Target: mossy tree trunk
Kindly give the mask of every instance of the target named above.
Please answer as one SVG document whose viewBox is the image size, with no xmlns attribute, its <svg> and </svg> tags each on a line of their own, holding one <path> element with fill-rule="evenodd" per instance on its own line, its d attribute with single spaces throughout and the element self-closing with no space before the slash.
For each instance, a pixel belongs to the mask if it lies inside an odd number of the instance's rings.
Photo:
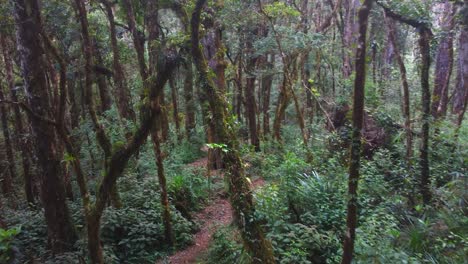
<svg viewBox="0 0 468 264">
<path fill-rule="evenodd" d="M 232 122 L 229 118 L 228 109 L 224 91 L 220 90 L 215 87 L 215 80 L 210 76 L 208 66 L 201 49 L 199 35 L 200 17 L 202 9 L 207 0 L 197 0 L 192 17 L 191 24 L 192 56 L 198 72 L 200 85 L 201 99 L 207 105 L 212 116 L 211 118 L 220 141 L 216 143 L 226 144 L 225 148 L 223 152 L 223 158 L 226 168 L 226 174 L 230 200 L 234 210 L 235 222 L 241 233 L 246 248 L 253 258 L 253 263 L 275 263 L 273 252 L 271 244 L 265 236 L 260 224 L 255 218 L 255 211 L 252 194 L 247 180 L 245 176 L 243 167 L 238 148 L 238 142 Z"/>
<path fill-rule="evenodd" d="M 39 4 L 37 0 L 15 0 L 14 5 L 14 12 L 17 35 L 17 42 L 20 58 L 22 75 L 28 96 L 27 101 L 29 107 L 34 115 L 29 115 L 32 126 L 41 178 L 41 190 L 47 227 L 48 243 L 53 252 L 61 252 L 71 249 L 77 237 L 67 208 L 64 184 L 60 174 L 60 167 L 61 157 L 57 157 L 57 150 L 56 135 L 54 129 L 46 120 L 50 119 L 50 112 L 51 108 L 48 91 L 48 85 L 45 75 L 46 65 L 42 55 L 44 53 L 40 37 L 42 30 Z"/>
<path fill-rule="evenodd" d="M 353 128 L 352 133 L 350 155 L 349 177 L 348 184 L 348 194 L 347 211 L 346 232 L 344 238 L 342 264 L 351 264 L 353 257 L 355 237 L 356 235 L 358 201 L 357 197 L 358 183 L 360 175 L 361 141 L 361 131 L 363 127 L 364 104 L 365 94 L 366 70 L 366 52 L 367 42 L 366 38 L 367 32 L 369 14 L 372 6 L 373 0 L 365 0 L 358 12 L 358 22 L 359 26 L 358 45 L 356 52 L 355 68 L 356 76 L 354 82 L 352 121 Z"/>
</svg>

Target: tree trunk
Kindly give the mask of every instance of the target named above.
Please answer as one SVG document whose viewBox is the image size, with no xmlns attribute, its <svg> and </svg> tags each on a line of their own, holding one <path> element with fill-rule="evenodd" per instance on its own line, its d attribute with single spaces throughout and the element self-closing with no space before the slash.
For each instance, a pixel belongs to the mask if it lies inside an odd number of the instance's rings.
<svg viewBox="0 0 468 264">
<path fill-rule="evenodd" d="M 165 241 L 170 247 L 174 246 L 174 239 L 171 220 L 171 214 L 169 204 L 167 189 L 166 179 L 165 175 L 164 170 L 163 158 L 160 146 L 160 140 L 156 131 L 151 134 L 153 144 L 153 148 L 157 163 L 157 170 L 158 180 L 160 188 L 160 196 L 161 194 L 160 200 L 163 210 L 163 223 L 164 227 Z"/>
<path fill-rule="evenodd" d="M 93 214 L 86 217 L 87 223 L 87 230 L 88 246 L 89 254 L 91 261 L 91 263 L 96 264 L 102 264 L 106 262 L 104 262 L 103 249 L 101 244 L 100 235 L 100 224 L 101 216 Z"/>
<path fill-rule="evenodd" d="M 130 92 L 127 86 L 127 82 L 122 66 L 120 62 L 120 53 L 117 40 L 116 32 L 116 28 L 114 15 L 111 3 L 107 0 L 99 0 L 103 3 L 109 23 L 110 38 L 113 56 L 113 77 L 115 85 L 116 95 L 118 108 L 120 115 L 124 118 L 135 121 L 136 117 L 135 113 L 132 106 Z"/>
<path fill-rule="evenodd" d="M 274 62 L 274 55 L 270 56 L 272 57 L 272 61 L 270 63 L 268 60 L 268 55 L 264 57 L 266 68 L 267 73 L 262 77 L 261 86 L 262 84 L 262 89 L 263 103 L 262 107 L 263 115 L 263 132 L 265 136 L 269 134 L 270 134 L 270 107 L 271 89 L 273 81 L 273 74 L 269 72 L 272 70 Z"/>
<path fill-rule="evenodd" d="M 122 5 L 126 12 L 126 16 L 129 29 L 132 34 L 132 38 L 136 52 L 140 76 L 142 77 L 142 82 L 144 83 L 148 81 L 148 72 L 145 60 L 144 49 L 144 37 L 143 33 L 137 30 L 135 17 L 132 4 L 130 0 L 122 0 Z"/>
<path fill-rule="evenodd" d="M 357 213 L 358 205 L 357 192 L 360 173 L 361 141 L 361 131 L 363 127 L 364 103 L 366 75 L 366 50 L 367 44 L 366 37 L 367 33 L 368 17 L 372 6 L 373 0 L 365 0 L 358 12 L 359 33 L 358 40 L 358 46 L 356 52 L 356 59 L 355 63 L 356 75 L 354 84 L 353 107 L 353 129 L 351 141 L 350 158 L 348 189 L 347 218 L 347 224 L 346 233 L 344 237 L 342 264 L 351 264 L 353 257 L 355 236 L 355 232 L 357 225 Z"/>
<path fill-rule="evenodd" d="M 438 47 L 436 58 L 435 73 L 432 107 L 432 117 L 436 120 L 445 115 L 447 108 L 449 84 L 452 71 L 453 61 L 453 38 L 454 18 L 453 16 L 454 10 L 450 2 L 446 1 L 444 5 L 444 11 L 442 24 L 441 26 L 443 34 Z"/>
<path fill-rule="evenodd" d="M 207 0 L 198 0 L 195 5 L 194 11 L 192 17 L 191 24 L 192 56 L 199 73 L 201 88 L 201 98 L 204 103 L 208 104 L 220 143 L 226 144 L 226 152 L 223 152 L 223 160 L 226 165 L 226 173 L 228 184 L 230 200 L 234 210 L 235 221 L 241 233 L 245 245 L 249 253 L 251 253 L 253 258 L 253 263 L 262 263 L 264 264 L 275 263 L 271 244 L 266 238 L 261 226 L 256 219 L 254 215 L 255 211 L 252 194 L 249 187 L 249 184 L 244 174 L 244 169 L 239 154 L 237 137 L 233 127 L 229 124 L 227 108 L 227 103 L 223 94 L 223 91 L 215 88 L 215 83 L 212 77 L 208 75 L 208 66 L 200 47 L 199 31 L 201 11 Z"/>
<path fill-rule="evenodd" d="M 421 21 L 405 17 L 399 14 L 394 13 L 393 11 L 379 2 L 377 2 L 385 11 L 386 15 L 413 27 L 418 31 L 419 35 L 418 43 L 421 55 L 421 77 L 420 75 L 422 100 L 421 99 L 423 115 L 422 116 L 421 141 L 419 162 L 420 172 L 420 188 L 422 197 L 424 204 L 429 204 L 431 197 L 430 187 L 431 183 L 430 181 L 429 160 L 428 152 L 429 150 L 429 135 L 431 112 L 431 98 L 429 84 L 429 73 L 431 60 L 430 53 L 430 42 L 432 35 L 429 25 Z"/>
<path fill-rule="evenodd" d="M 3 137 L 5 144 L 5 150 L 7 158 L 6 163 L 7 161 L 8 172 L 3 172 L 2 189 L 3 193 L 7 196 L 11 196 L 14 192 L 12 184 L 12 180 L 17 178 L 15 165 L 12 146 L 9 127 L 8 122 L 8 118 L 9 112 L 5 104 L 0 104 L 0 111 L 2 127 Z M 3 87 L 0 83 L 0 101 L 4 101 L 5 99 L 3 91 Z"/>
<path fill-rule="evenodd" d="M 33 136 L 35 140 L 36 151 L 38 156 L 42 187 L 42 198 L 44 206 L 48 237 L 48 243 L 53 252 L 62 252 L 71 248 L 77 237 L 69 214 L 65 196 L 65 191 L 60 173 L 60 157 L 58 157 L 56 152 L 57 148 L 56 143 L 54 129 L 50 124 L 39 118 L 37 116 L 48 119 L 50 115 L 50 103 L 48 99 L 46 76 L 45 70 L 46 66 L 42 56 L 44 51 L 40 44 L 40 38 L 41 26 L 39 5 L 37 0 L 16 0 L 14 3 L 14 12 L 16 24 L 17 38 L 17 42 L 21 64 L 21 70 L 24 81 L 24 85 L 28 95 L 27 99 L 29 106 L 35 115 L 30 117 L 33 130 Z"/>
<path fill-rule="evenodd" d="M 431 194 L 430 187 L 431 183 L 430 179 L 429 160 L 429 134 L 431 114 L 430 106 L 431 102 L 429 82 L 429 73 L 431 60 L 430 55 L 430 45 L 431 33 L 427 30 L 421 30 L 418 42 L 421 54 L 421 79 L 422 105 L 423 113 L 422 120 L 421 137 L 420 158 L 419 163 L 421 172 L 421 191 L 424 204 L 429 204 L 431 199 Z"/>
<path fill-rule="evenodd" d="M 178 91 L 176 82 L 174 78 L 171 78 L 169 82 L 171 90 L 172 110 L 173 116 L 173 120 L 175 124 L 177 139 L 179 139 L 180 135 L 180 122 L 179 118 L 178 101 Z"/>
<path fill-rule="evenodd" d="M 344 78 L 349 78 L 352 73 L 353 65 L 351 60 L 352 56 L 352 47 L 355 42 L 355 34 L 357 30 L 357 24 L 355 20 L 356 16 L 356 11 L 359 6 L 359 0 L 345 0 L 344 4 L 345 8 L 345 20 L 343 42 L 344 51 L 343 66 L 343 70 L 342 68 Z"/>
<path fill-rule="evenodd" d="M 187 63 L 185 69 L 184 89 L 185 109 L 185 130 L 187 138 L 190 138 L 195 128 L 195 102 L 193 94 L 193 74 L 192 63 L 191 58 Z"/>
<path fill-rule="evenodd" d="M 411 119 L 410 108 L 409 87 L 407 79 L 407 74 L 406 69 L 403 58 L 400 53 L 398 47 L 396 40 L 396 33 L 394 21 L 386 16 L 386 22 L 389 33 L 389 45 L 395 48 L 393 52 L 396 58 L 399 68 L 402 87 L 403 101 L 402 107 L 403 113 L 405 120 L 406 148 L 406 160 L 408 168 L 411 166 L 412 150 L 412 140 Z"/>
<path fill-rule="evenodd" d="M 80 121 L 80 113 L 82 109 L 81 109 L 79 101 L 77 97 L 76 90 L 76 83 L 80 84 L 79 85 L 78 88 L 82 88 L 81 81 L 81 74 L 75 73 L 74 74 L 72 78 L 75 81 L 71 82 L 68 82 L 67 91 L 70 107 L 70 118 L 71 128 L 75 129 L 79 127 Z"/>
<path fill-rule="evenodd" d="M 256 78 L 254 74 L 255 67 L 257 63 L 257 58 L 253 57 L 254 56 L 253 51 L 252 36 L 248 33 L 246 45 L 247 53 L 247 60 L 246 67 L 247 73 L 245 89 L 246 101 L 246 109 L 249 128 L 250 143 L 255 147 L 255 151 L 260 151 L 260 142 L 259 137 L 257 132 L 256 113 L 257 113 L 255 95 L 255 86 Z"/>
<path fill-rule="evenodd" d="M 466 108 L 468 93 L 468 4 L 466 0 L 460 14 L 464 14 L 461 19 L 460 27 L 459 44 L 457 60 L 458 65 L 457 70 L 456 84 L 455 91 L 453 97 L 453 113 L 459 116 L 463 116 L 464 110 Z"/>
<path fill-rule="evenodd" d="M 106 76 L 98 71 L 95 70 L 96 81 L 97 83 L 100 99 L 101 104 L 100 108 L 101 112 L 105 112 L 110 109 L 112 105 L 112 101 L 106 78 Z M 96 64 L 100 67 L 104 67 L 104 64 L 100 49 L 99 48 L 96 37 L 93 39 L 95 50 L 94 48 L 94 53 L 96 60 Z"/>
<path fill-rule="evenodd" d="M 285 111 L 289 102 L 289 96 L 290 98 L 288 84 L 286 73 L 285 71 L 283 74 L 283 79 L 282 83 L 280 87 L 280 92 L 278 96 L 278 100 L 275 112 L 275 118 L 273 124 L 273 136 L 275 140 L 280 141 L 282 140 L 281 133 L 281 131 L 282 123 L 285 117 Z"/>
<path fill-rule="evenodd" d="M 33 187 L 33 177 L 31 173 L 31 146 L 28 139 L 28 132 L 25 128 L 23 123 L 23 119 L 21 115 L 20 109 L 18 105 L 13 105 L 13 111 L 15 119 L 14 125 L 15 123 L 16 144 L 21 153 L 21 159 L 23 167 L 24 188 L 24 192 L 26 195 L 26 201 L 32 206 L 35 202 L 35 197 Z M 15 85 L 15 81 L 13 75 L 13 63 L 11 59 L 12 58 L 9 52 L 10 50 L 7 41 L 6 37 L 0 34 L 0 46 L 2 47 L 3 55 L 3 60 L 5 64 L 6 78 L 8 83 L 8 87 L 10 91 L 10 96 L 13 101 L 16 102 L 18 101 L 18 97 L 16 94 Z"/>
<path fill-rule="evenodd" d="M 169 127 L 168 128 L 167 111 L 164 107 L 164 89 L 162 89 L 159 98 L 154 107 L 160 113 L 159 123 L 160 125 L 155 127 L 151 133 L 151 137 L 153 145 L 153 150 L 156 158 L 157 172 L 160 190 L 160 200 L 163 210 L 163 221 L 165 237 L 165 241 L 171 248 L 174 244 L 174 240 L 171 219 L 171 215 L 167 191 L 166 178 L 164 172 L 163 156 L 161 150 L 161 140 L 158 134 L 158 129 L 162 129 L 162 141 L 167 140 Z M 159 39 L 158 12 L 159 7 L 157 1 L 148 1 L 148 18 L 149 46 L 148 50 L 149 52 L 150 78 L 156 78 L 157 71 L 158 54 L 160 53 L 160 49 L 156 44 Z M 174 78 L 173 76 L 168 76 L 171 89 L 175 89 Z M 177 115 L 177 104 L 175 104 L 175 110 Z"/>
<path fill-rule="evenodd" d="M 202 42 L 204 49 L 204 53 L 209 67 L 213 72 L 216 77 L 214 80 L 220 91 L 224 93 L 226 88 L 225 85 L 225 73 L 226 63 L 224 59 L 225 54 L 222 39 L 221 29 L 214 25 L 206 25 L 207 29 L 207 32 L 201 42 Z M 208 151 L 208 165 L 210 168 L 215 170 L 224 168 L 222 156 L 222 150 L 218 148 L 210 148 Z M 215 122 L 212 118 L 207 120 L 207 127 L 208 143 L 221 143 L 215 127 Z"/>
</svg>

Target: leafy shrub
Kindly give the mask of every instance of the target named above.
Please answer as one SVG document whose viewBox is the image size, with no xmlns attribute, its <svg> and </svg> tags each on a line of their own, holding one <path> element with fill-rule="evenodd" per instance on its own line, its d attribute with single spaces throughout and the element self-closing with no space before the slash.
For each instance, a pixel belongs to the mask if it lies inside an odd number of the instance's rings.
<svg viewBox="0 0 468 264">
<path fill-rule="evenodd" d="M 106 247 L 107 258 L 116 259 L 118 263 L 154 263 L 155 260 L 171 250 L 166 244 L 162 243 L 164 240 L 164 230 L 162 218 L 162 208 L 160 201 L 157 184 L 152 180 L 148 180 L 138 183 L 127 180 L 126 185 L 136 184 L 131 188 L 126 187 L 128 190 L 120 193 L 126 205 L 121 209 L 109 208 L 105 211 L 102 222 L 102 239 Z M 171 207 L 172 219 L 174 233 L 176 240 L 176 246 L 180 248 L 192 243 L 192 235 L 196 228 L 194 224 L 186 219 L 173 207 Z"/>
<path fill-rule="evenodd" d="M 180 211 L 182 215 L 188 219 L 191 219 L 191 212 L 198 210 L 203 203 L 207 200 L 208 196 L 209 180 L 200 173 L 191 169 L 186 169 L 180 174 L 176 174 L 170 177 L 168 185 L 168 192 L 172 202 L 176 208 Z"/>
<path fill-rule="evenodd" d="M 13 253 L 12 246 L 12 241 L 16 235 L 20 232 L 20 228 L 4 229 L 0 228 L 0 262 L 3 263 L 8 263 L 8 262 L 12 257 Z"/>
<path fill-rule="evenodd" d="M 207 261 L 208 264 L 218 264 L 249 263 L 250 257 L 243 249 L 242 245 L 240 241 L 240 235 L 236 232 L 234 228 L 230 227 L 225 227 L 217 230 L 213 235 L 213 239 L 208 252 Z"/>
</svg>

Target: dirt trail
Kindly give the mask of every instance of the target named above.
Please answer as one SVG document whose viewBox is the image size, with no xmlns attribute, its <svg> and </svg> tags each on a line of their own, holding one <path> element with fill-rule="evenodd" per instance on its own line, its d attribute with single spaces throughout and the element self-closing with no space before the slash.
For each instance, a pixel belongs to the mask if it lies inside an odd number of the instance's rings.
<svg viewBox="0 0 468 264">
<path fill-rule="evenodd" d="M 233 218 L 232 208 L 227 198 L 223 195 L 217 194 L 216 198 L 212 200 L 210 205 L 194 215 L 194 221 L 200 224 L 201 228 L 194 236 L 194 242 L 196 243 L 181 251 L 176 252 L 176 253 L 168 258 L 158 261 L 157 264 L 189 264 L 196 263 L 197 258 L 207 251 L 213 234 L 220 227 L 228 225 L 232 222 Z M 195 167 L 206 167 L 207 162 L 207 158 L 202 158 L 188 165 L 190 166 Z M 265 183 L 263 179 L 260 178 L 252 182 L 253 188 L 261 187 Z"/>
</svg>

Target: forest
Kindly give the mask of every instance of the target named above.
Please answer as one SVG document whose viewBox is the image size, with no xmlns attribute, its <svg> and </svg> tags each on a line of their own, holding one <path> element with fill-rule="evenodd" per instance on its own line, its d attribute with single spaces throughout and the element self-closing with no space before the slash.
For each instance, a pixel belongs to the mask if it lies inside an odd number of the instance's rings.
<svg viewBox="0 0 468 264">
<path fill-rule="evenodd" d="M 219 264 L 412 263 L 468 263 L 468 127 L 465 116 L 468 100 L 468 0 L 0 0 L 0 264 L 40 263 Z"/>
</svg>

